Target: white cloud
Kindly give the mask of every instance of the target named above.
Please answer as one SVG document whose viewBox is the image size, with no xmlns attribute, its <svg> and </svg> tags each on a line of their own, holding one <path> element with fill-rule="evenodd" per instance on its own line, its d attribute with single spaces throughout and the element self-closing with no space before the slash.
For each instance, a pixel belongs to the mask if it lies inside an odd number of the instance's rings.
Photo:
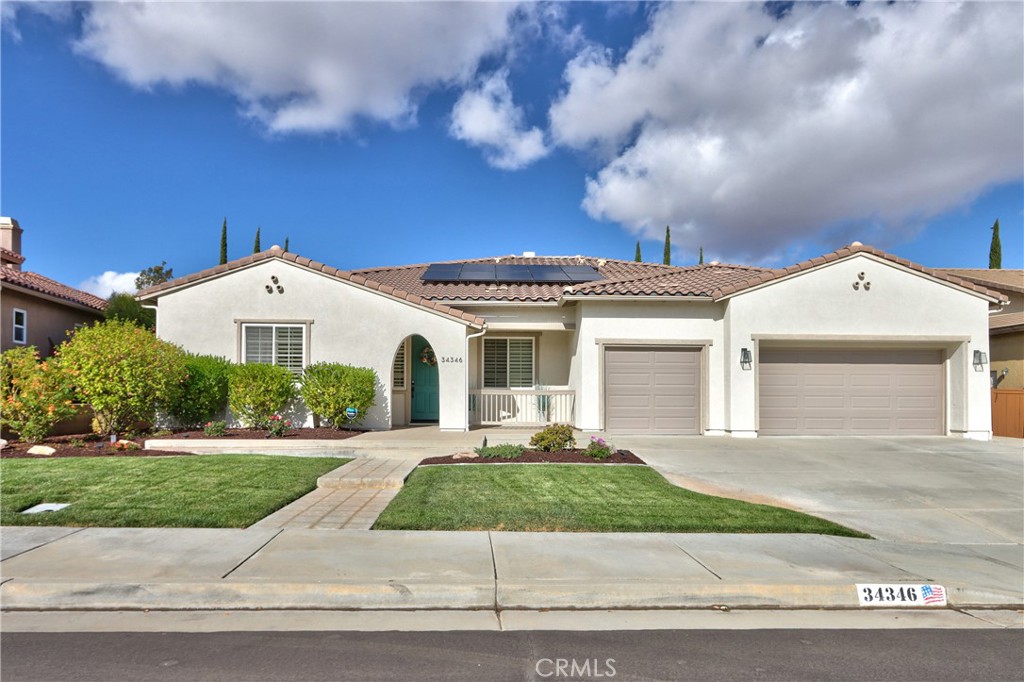
<svg viewBox="0 0 1024 682">
<path fill-rule="evenodd" d="M 485 157 L 492 166 L 508 170 L 520 169 L 547 155 L 550 151 L 545 143 L 543 131 L 536 127 L 526 128 L 523 110 L 513 103 L 511 90 L 508 84 L 508 71 L 501 70 L 481 80 L 475 87 L 464 92 L 454 106 L 451 117 L 450 132 L 455 138 L 484 149 Z"/>
<path fill-rule="evenodd" d="M 77 288 L 88 292 L 105 299 L 115 292 L 136 293 L 135 281 L 140 272 L 131 272 L 119 273 L 115 271 L 106 271 L 101 274 L 90 277 L 79 284 Z"/>
<path fill-rule="evenodd" d="M 923 219 L 962 204 L 994 184 L 1020 178 L 1024 172 L 1024 40 L 1021 3 L 863 3 L 859 7 L 798 3 L 779 21 L 755 6 L 730 3 L 669 3 L 654 16 L 650 28 L 617 63 L 608 52 L 588 47 L 565 68 L 566 89 L 550 109 L 552 138 L 556 143 L 601 154 L 607 164 L 588 181 L 583 207 L 592 217 L 619 222 L 637 233 L 657 239 L 671 223 L 674 244 L 735 257 L 768 258 L 798 241 L 819 238 L 872 240 L 883 246 L 903 239 Z"/>
<path fill-rule="evenodd" d="M 400 127 L 415 123 L 418 96 L 425 88 L 470 82 L 482 57 L 500 50 L 509 39 L 514 3 L 361 3 L 353 2 L 117 3 L 100 2 L 87 9 L 81 38 L 75 44 L 79 52 L 101 63 L 131 85 L 141 88 L 168 85 L 178 87 L 194 83 L 226 89 L 240 100 L 245 114 L 260 120 L 273 132 L 316 132 L 349 130 L 360 117 Z"/>
</svg>

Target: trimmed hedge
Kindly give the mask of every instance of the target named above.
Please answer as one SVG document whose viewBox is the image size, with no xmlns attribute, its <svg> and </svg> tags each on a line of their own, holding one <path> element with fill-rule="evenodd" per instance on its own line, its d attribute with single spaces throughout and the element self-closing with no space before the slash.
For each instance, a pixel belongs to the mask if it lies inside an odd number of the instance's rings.
<svg viewBox="0 0 1024 682">
<path fill-rule="evenodd" d="M 301 385 L 301 394 L 304 402 L 310 410 L 335 428 L 360 423 L 370 408 L 374 406 L 376 398 L 377 376 L 373 369 L 326 362 L 309 365 L 305 370 Z M 351 406 L 359 412 L 355 419 L 349 420 L 344 412 Z"/>
<path fill-rule="evenodd" d="M 251 363 L 231 366 L 228 380 L 228 402 L 231 410 L 247 428 L 269 429 L 270 417 L 280 412 L 296 397 L 295 378 L 294 374 L 284 367 L 270 364 Z"/>
<path fill-rule="evenodd" d="M 214 356 L 188 354 L 185 361 L 187 376 L 165 405 L 165 409 L 183 428 L 197 428 L 221 416 L 228 403 L 229 376 L 232 365 L 227 359 Z"/>
</svg>

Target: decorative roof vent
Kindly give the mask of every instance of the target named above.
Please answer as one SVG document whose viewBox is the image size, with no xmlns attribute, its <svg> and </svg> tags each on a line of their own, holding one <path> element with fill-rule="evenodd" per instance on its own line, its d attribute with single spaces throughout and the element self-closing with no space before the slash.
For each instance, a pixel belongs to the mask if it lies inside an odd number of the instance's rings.
<svg viewBox="0 0 1024 682">
<path fill-rule="evenodd" d="M 859 247 L 864 245 L 859 241 L 854 241 L 849 245 L 852 247 Z"/>
</svg>

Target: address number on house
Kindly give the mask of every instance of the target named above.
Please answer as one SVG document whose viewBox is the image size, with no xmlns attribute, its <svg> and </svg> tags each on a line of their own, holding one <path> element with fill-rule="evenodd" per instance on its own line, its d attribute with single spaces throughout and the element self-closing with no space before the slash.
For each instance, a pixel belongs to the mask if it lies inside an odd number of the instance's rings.
<svg viewBox="0 0 1024 682">
<path fill-rule="evenodd" d="M 870 607 L 875 606 L 885 607 L 898 606 L 947 606 L 945 589 L 940 585 L 932 584 L 857 584 L 856 587 L 860 606 Z"/>
<path fill-rule="evenodd" d="M 439 362 L 444 363 L 462 363 L 464 358 L 460 357 L 446 356 L 442 356 L 438 358 Z"/>
</svg>

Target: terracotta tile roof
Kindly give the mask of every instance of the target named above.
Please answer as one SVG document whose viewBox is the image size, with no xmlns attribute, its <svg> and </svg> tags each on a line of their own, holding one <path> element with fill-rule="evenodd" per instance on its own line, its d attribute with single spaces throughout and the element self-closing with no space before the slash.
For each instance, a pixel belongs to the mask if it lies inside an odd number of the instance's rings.
<svg viewBox="0 0 1024 682">
<path fill-rule="evenodd" d="M 1014 269 L 977 269 L 943 268 L 936 271 L 987 287 L 1020 293 L 1024 293 L 1024 270 Z"/>
<path fill-rule="evenodd" d="M 400 288 L 369 279 L 355 272 L 346 272 L 278 248 L 273 248 L 145 289 L 137 294 L 140 299 L 148 299 L 180 287 L 185 286 L 266 260 L 276 259 L 290 262 L 310 270 L 322 273 L 380 293 L 394 299 L 406 301 L 424 308 L 432 310 L 445 316 L 465 322 L 477 327 L 484 327 L 485 319 L 428 299 Z"/>
<path fill-rule="evenodd" d="M 566 295 L 575 296 L 626 295 L 633 296 L 666 296 L 711 297 L 713 292 L 724 285 L 734 282 L 745 281 L 758 273 L 770 271 L 757 267 L 715 263 L 695 266 L 673 268 L 671 271 L 660 274 L 594 282 L 577 285 L 566 291 Z"/>
<path fill-rule="evenodd" d="M 1014 331 L 1014 328 L 1019 327 L 1024 331 L 1024 312 L 994 314 L 989 316 L 989 323 L 990 331 L 997 332 L 1005 332 Z"/>
<path fill-rule="evenodd" d="M 861 253 L 867 253 L 887 261 L 892 262 L 942 281 L 948 282 L 999 301 L 1009 301 L 1005 295 L 959 277 L 928 268 L 872 247 L 855 242 L 834 252 L 795 264 L 782 269 L 767 270 L 744 281 L 724 285 L 713 293 L 713 297 L 717 300 L 743 291 L 765 283 L 836 261 Z"/>
<path fill-rule="evenodd" d="M 516 283 L 502 284 L 471 282 L 423 282 L 422 277 L 430 263 L 402 266 L 374 268 L 353 271 L 369 279 L 404 289 L 429 299 L 454 302 L 459 301 L 507 301 L 554 302 L 560 299 L 567 285 L 563 283 Z M 658 264 L 580 256 L 530 257 L 510 255 L 498 257 L 450 261 L 446 263 L 498 263 L 506 265 L 584 265 L 595 267 L 608 280 L 636 279 L 674 272 L 680 268 Z"/>
<path fill-rule="evenodd" d="M 3 261 L 12 262 L 19 264 L 23 263 L 25 260 L 24 256 L 6 248 L 0 247 L 0 257 Z"/>
<path fill-rule="evenodd" d="M 15 270 L 9 267 L 0 267 L 0 282 L 44 294 L 90 308 L 99 312 L 105 311 L 107 304 L 105 300 L 90 293 L 70 287 L 33 272 Z"/>
</svg>

